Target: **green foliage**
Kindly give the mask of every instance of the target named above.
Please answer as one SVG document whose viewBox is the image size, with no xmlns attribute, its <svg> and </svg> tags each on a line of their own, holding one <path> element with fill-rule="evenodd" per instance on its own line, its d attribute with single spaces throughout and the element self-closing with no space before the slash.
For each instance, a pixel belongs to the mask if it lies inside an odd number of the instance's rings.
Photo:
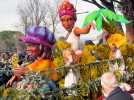
<svg viewBox="0 0 134 100">
<path fill-rule="evenodd" d="M 17 31 L 3 31 L 1 32 L 0 33 L 0 39 L 1 43 L 0 48 L 4 49 L 9 48 L 7 49 L 11 49 L 19 45 L 21 45 L 18 39 L 20 35 L 21 37 L 22 33 Z"/>
</svg>

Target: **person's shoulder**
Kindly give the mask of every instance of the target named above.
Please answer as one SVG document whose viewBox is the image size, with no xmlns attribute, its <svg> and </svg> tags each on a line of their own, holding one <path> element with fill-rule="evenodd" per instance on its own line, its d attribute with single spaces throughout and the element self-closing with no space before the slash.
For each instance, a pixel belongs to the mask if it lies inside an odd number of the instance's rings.
<svg viewBox="0 0 134 100">
<path fill-rule="evenodd" d="M 130 94 L 129 94 L 125 91 L 121 91 L 123 90 L 119 87 L 117 87 L 117 88 L 113 90 L 111 94 L 108 96 L 106 100 L 133 100 L 133 99 Z"/>
</svg>

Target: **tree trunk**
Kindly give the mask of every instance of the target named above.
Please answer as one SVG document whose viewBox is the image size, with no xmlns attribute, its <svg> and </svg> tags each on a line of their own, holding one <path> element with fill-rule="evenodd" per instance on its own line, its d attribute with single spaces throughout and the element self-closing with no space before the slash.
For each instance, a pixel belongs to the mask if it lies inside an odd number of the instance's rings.
<svg viewBox="0 0 134 100">
<path fill-rule="evenodd" d="M 126 34 L 130 44 L 133 43 L 134 43 L 134 30 L 133 23 L 129 23 L 131 24 L 126 25 L 126 30 L 127 34 Z"/>
</svg>

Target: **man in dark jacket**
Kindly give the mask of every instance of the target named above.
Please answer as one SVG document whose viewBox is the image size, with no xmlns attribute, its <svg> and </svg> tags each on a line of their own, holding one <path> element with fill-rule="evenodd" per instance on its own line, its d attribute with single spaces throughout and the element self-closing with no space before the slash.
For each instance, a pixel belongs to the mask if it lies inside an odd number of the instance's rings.
<svg viewBox="0 0 134 100">
<path fill-rule="evenodd" d="M 114 89 L 109 95 L 106 99 L 107 100 L 133 100 L 133 99 L 127 92 L 123 91 L 122 91 L 120 87 L 118 87 Z"/>
<path fill-rule="evenodd" d="M 122 91 L 122 90 L 119 86 L 118 88 L 118 83 L 116 79 L 114 74 L 110 72 L 106 72 L 108 73 L 104 73 L 101 78 L 101 81 L 102 91 L 105 97 L 105 100 L 133 100 L 133 99 L 126 91 Z"/>
</svg>

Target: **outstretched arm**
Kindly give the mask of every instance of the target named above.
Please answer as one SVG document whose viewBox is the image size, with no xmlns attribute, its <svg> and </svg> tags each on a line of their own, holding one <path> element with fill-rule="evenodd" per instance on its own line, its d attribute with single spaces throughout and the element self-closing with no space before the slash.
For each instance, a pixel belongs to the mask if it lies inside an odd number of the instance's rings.
<svg viewBox="0 0 134 100">
<path fill-rule="evenodd" d="M 94 27 L 94 24 L 92 23 L 87 26 L 88 27 L 82 28 L 76 27 L 74 30 L 75 35 L 79 35 L 78 36 L 81 34 L 86 34 L 90 31 L 91 27 Z"/>
<path fill-rule="evenodd" d="M 7 87 L 12 86 L 13 82 L 16 80 L 21 79 L 19 78 L 30 70 L 26 67 L 18 67 L 14 70 L 14 74 L 11 78 L 7 83 L 6 85 Z"/>
</svg>

